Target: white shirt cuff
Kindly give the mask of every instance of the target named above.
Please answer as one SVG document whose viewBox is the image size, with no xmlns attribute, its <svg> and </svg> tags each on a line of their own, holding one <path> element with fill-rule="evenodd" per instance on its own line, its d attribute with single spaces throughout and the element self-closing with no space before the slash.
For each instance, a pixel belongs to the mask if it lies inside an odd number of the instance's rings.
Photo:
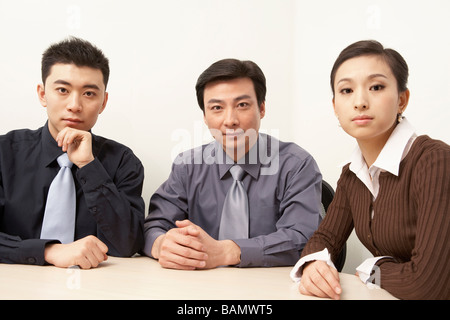
<svg viewBox="0 0 450 320">
<path fill-rule="evenodd" d="M 326 247 L 325 249 L 321 250 L 323 251 L 313 253 L 305 256 L 300 259 L 299 260 L 295 265 L 291 271 L 290 274 L 291 279 L 296 282 L 299 282 L 301 278 L 302 272 L 301 268 L 305 263 L 316 260 L 323 261 L 324 261 L 330 266 L 335 267 L 332 261 L 329 253 Z"/>
<path fill-rule="evenodd" d="M 378 257 L 368 258 L 355 269 L 358 273 L 359 277 L 363 283 L 367 284 L 367 282 L 371 276 L 375 263 L 379 260 L 383 258 L 390 257 L 388 256 L 380 256 Z"/>
</svg>

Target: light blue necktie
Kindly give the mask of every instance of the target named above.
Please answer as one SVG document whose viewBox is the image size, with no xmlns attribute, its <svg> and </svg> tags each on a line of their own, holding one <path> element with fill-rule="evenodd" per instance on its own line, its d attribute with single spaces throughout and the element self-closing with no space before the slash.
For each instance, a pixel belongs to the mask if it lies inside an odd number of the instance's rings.
<svg viewBox="0 0 450 320">
<path fill-rule="evenodd" d="M 249 224 L 249 214 L 247 194 L 243 186 L 242 179 L 245 171 L 239 166 L 236 165 L 229 169 L 234 180 L 226 196 L 223 208 L 219 232 L 219 240 L 230 239 L 244 239 L 248 238 Z"/>
<path fill-rule="evenodd" d="M 74 241 L 75 220 L 76 200 L 76 195 L 75 186 L 71 170 L 72 164 L 68 158 L 67 153 L 63 153 L 57 160 L 61 168 L 51 184 L 49 188 L 40 239 L 56 239 L 63 243 L 69 243 Z"/>
</svg>

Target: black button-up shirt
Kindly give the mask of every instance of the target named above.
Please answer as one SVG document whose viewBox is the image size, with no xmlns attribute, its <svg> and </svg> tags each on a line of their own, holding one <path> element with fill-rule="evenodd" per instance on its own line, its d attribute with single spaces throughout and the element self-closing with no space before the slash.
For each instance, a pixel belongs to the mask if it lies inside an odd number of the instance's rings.
<svg viewBox="0 0 450 320">
<path fill-rule="evenodd" d="M 0 263 L 44 264 L 44 250 L 48 240 L 39 240 L 49 186 L 60 169 L 56 159 L 63 152 L 51 135 L 47 125 L 36 130 L 25 129 L 12 131 L 0 137 Z M 93 152 L 95 160 L 82 168 L 72 167 L 77 195 L 75 240 L 91 235 L 95 235 L 108 246 L 108 254 L 116 256 L 130 256 L 142 249 L 143 243 L 143 224 L 145 212 L 145 205 L 141 196 L 144 176 L 144 170 L 140 161 L 129 148 L 114 141 L 98 136 L 92 135 Z"/>
</svg>

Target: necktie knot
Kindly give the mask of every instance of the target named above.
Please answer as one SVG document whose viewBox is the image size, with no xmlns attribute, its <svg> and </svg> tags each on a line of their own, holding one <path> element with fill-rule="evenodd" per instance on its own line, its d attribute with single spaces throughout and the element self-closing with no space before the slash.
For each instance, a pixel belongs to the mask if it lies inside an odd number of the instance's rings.
<svg viewBox="0 0 450 320">
<path fill-rule="evenodd" d="M 230 168 L 230 172 L 234 180 L 236 180 L 241 181 L 245 172 L 244 171 L 240 166 L 236 165 Z"/>
<path fill-rule="evenodd" d="M 63 154 L 57 158 L 57 161 L 60 167 L 67 167 L 71 168 L 73 164 L 69 159 L 67 153 L 65 153 Z"/>
</svg>

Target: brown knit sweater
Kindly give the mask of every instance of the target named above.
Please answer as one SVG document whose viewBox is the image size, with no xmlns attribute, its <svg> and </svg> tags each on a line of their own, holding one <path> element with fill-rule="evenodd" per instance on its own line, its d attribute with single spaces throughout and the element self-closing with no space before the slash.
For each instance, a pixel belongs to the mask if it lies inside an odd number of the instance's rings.
<svg viewBox="0 0 450 320">
<path fill-rule="evenodd" d="M 390 256 L 394 258 L 380 259 L 377 263 L 381 272 L 381 287 L 400 299 L 450 299 L 450 146 L 441 141 L 431 139 L 427 136 L 418 136 L 406 157 L 401 162 L 398 178 L 386 171 L 380 174 L 380 190 L 376 200 L 372 201 L 371 193 L 349 168 L 349 164 L 345 166 L 338 182 L 335 197 L 329 208 L 325 218 L 302 252 L 302 256 L 319 251 L 327 247 L 334 260 L 354 228 L 358 237 L 365 247 L 375 256 Z M 371 210 L 373 206 L 375 213 L 371 220 Z"/>
</svg>

